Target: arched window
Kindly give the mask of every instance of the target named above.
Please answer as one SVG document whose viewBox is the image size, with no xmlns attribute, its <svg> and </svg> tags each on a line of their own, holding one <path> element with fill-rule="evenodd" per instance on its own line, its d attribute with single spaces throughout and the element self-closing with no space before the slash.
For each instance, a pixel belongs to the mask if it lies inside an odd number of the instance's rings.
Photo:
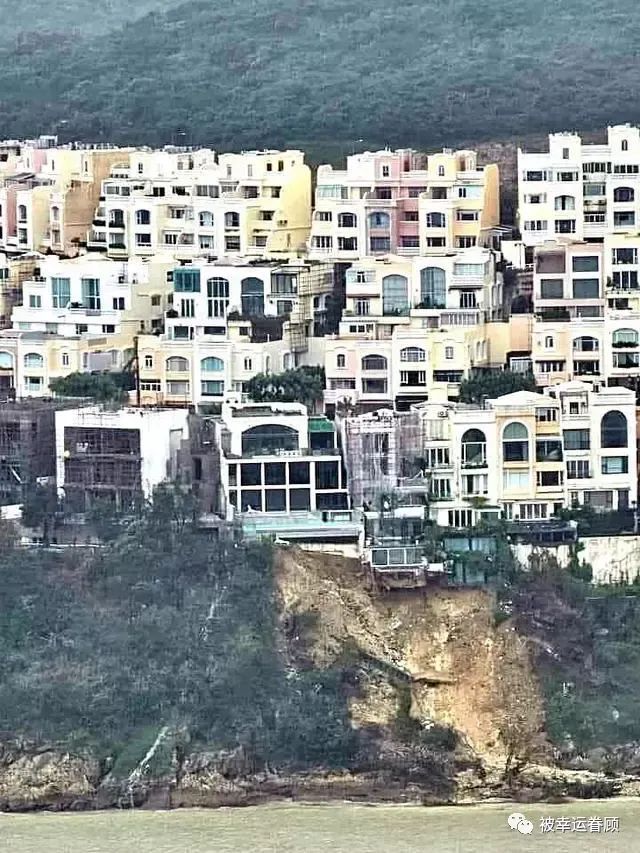
<svg viewBox="0 0 640 853">
<path fill-rule="evenodd" d="M 528 430 L 522 423 L 516 422 L 512 422 L 504 429 L 503 436 L 503 458 L 505 462 L 523 462 L 528 461 L 529 453 Z"/>
<path fill-rule="evenodd" d="M 390 217 L 387 213 L 383 212 L 374 212 L 369 215 L 369 227 L 371 228 L 386 229 L 390 227 Z"/>
<path fill-rule="evenodd" d="M 51 211 L 51 218 L 53 222 L 59 222 L 60 216 L 59 217 L 60 211 L 60 210 L 58 206 L 52 206 Z"/>
<path fill-rule="evenodd" d="M 614 202 L 633 202 L 635 198 L 635 190 L 631 187 L 618 187 L 614 189 Z"/>
<path fill-rule="evenodd" d="M 446 274 L 444 269 L 437 267 L 428 267 L 420 270 L 420 284 L 421 290 L 420 303 L 420 307 L 432 309 L 446 308 Z"/>
<path fill-rule="evenodd" d="M 628 445 L 628 440 L 627 419 L 623 413 L 614 410 L 606 413 L 603 417 L 601 423 L 601 448 L 626 448 Z"/>
<path fill-rule="evenodd" d="M 114 227 L 124 227 L 124 214 L 123 210 L 119 209 L 111 209 L 109 216 L 109 226 Z"/>
<path fill-rule="evenodd" d="M 400 360 L 404 362 L 424 362 L 426 359 L 426 353 L 424 349 L 417 347 L 406 347 L 401 350 L 400 355 Z"/>
<path fill-rule="evenodd" d="M 188 360 L 182 357 L 173 356 L 167 359 L 166 362 L 166 370 L 169 372 L 183 373 L 189 371 L 189 364 Z"/>
<path fill-rule="evenodd" d="M 337 368 L 344 368 L 346 364 L 346 358 L 345 354 L 341 353 L 339 353 L 336 357 L 336 364 Z"/>
<path fill-rule="evenodd" d="M 242 280 L 241 285 L 241 297 L 242 315 L 260 316 L 264 314 L 264 284 L 262 280 L 255 277 L 249 277 Z"/>
<path fill-rule="evenodd" d="M 591 336 L 581 336 L 573 340 L 573 350 L 576 352 L 597 352 L 599 349 L 599 340 Z"/>
<path fill-rule="evenodd" d="M 216 277 L 207 280 L 207 297 L 208 317 L 225 318 L 229 302 L 229 282 L 226 278 Z"/>
<path fill-rule="evenodd" d="M 568 195 L 562 195 L 555 198 L 555 211 L 575 210 L 575 197 Z"/>
<path fill-rule="evenodd" d="M 145 209 L 141 209 L 136 211 L 136 225 L 149 225 L 151 221 L 151 215 L 149 210 Z"/>
<path fill-rule="evenodd" d="M 260 455 L 276 453 L 280 451 L 299 450 L 299 441 L 297 431 L 290 427 L 278 424 L 265 424 L 245 430 L 242 434 L 242 455 Z"/>
<path fill-rule="evenodd" d="M 438 212 L 430 212 L 426 214 L 426 223 L 427 227 L 434 228 L 442 228 L 446 227 L 446 218 L 444 213 Z"/>
<path fill-rule="evenodd" d="M 382 371 L 387 370 L 387 361 L 386 357 L 379 355 L 368 355 L 362 358 L 361 365 L 363 371 Z"/>
<path fill-rule="evenodd" d="M 461 455 L 463 467 L 480 467 L 486 465 L 486 437 L 484 433 L 477 429 L 469 429 L 462 435 L 461 444 Z"/>
<path fill-rule="evenodd" d="M 338 226 L 344 228 L 353 228 L 357 227 L 357 218 L 355 214 L 347 212 L 338 214 Z"/>
<path fill-rule="evenodd" d="M 18 221 L 23 222 L 27 221 L 27 207 L 22 204 L 18 206 Z"/>
<path fill-rule="evenodd" d="M 621 143 L 621 150 L 624 151 L 628 151 L 628 141 L 627 139 L 623 139 Z"/>
<path fill-rule="evenodd" d="M 201 211 L 199 214 L 199 225 L 202 227 L 214 227 L 214 214 L 209 211 Z"/>
<path fill-rule="evenodd" d="M 238 228 L 240 224 L 240 217 L 238 212 L 226 212 L 225 215 L 225 227 L 230 228 Z"/>
<path fill-rule="evenodd" d="M 201 372 L 217 372 L 224 371 L 224 361 L 217 357 L 206 357 L 202 359 L 200 364 L 201 368 Z"/>
<path fill-rule="evenodd" d="M 4 351 L 0 351 L 0 370 L 8 370 L 12 369 L 13 365 L 13 358 L 11 353 Z"/>
<path fill-rule="evenodd" d="M 614 332 L 612 338 L 613 346 L 617 348 L 628 348 L 637 347 L 639 338 L 638 333 L 632 329 L 619 329 Z"/>
<path fill-rule="evenodd" d="M 31 352 L 24 355 L 24 366 L 27 368 L 42 368 L 44 365 L 44 360 L 41 354 Z"/>
<path fill-rule="evenodd" d="M 384 277 L 382 281 L 383 309 L 383 315 L 402 315 L 407 314 L 409 310 L 408 291 L 408 280 L 405 276 L 399 275 L 390 275 Z"/>
</svg>

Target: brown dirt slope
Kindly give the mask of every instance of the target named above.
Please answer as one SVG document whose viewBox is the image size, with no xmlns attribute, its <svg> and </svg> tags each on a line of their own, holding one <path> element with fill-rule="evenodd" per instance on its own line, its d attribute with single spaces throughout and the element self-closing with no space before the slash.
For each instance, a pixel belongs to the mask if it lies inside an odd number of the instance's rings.
<svg viewBox="0 0 640 853">
<path fill-rule="evenodd" d="M 432 589 L 427 593 L 381 593 L 369 590 L 358 561 L 326 554 L 316 554 L 289 548 L 276 553 L 276 577 L 286 620 L 310 626 L 298 640 L 317 667 L 332 663 L 346 646 L 356 645 L 367 656 L 413 676 L 411 716 L 426 723 L 432 721 L 455 728 L 479 756 L 501 760 L 509 749 L 509 738 L 535 737 L 542 724 L 542 706 L 536 679 L 531 667 L 527 642 L 518 636 L 509 621 L 495 628 L 493 594 L 483 590 Z M 364 695 L 352 701 L 351 710 L 355 725 L 391 723 L 397 711 L 398 697 L 382 666 L 379 676 L 371 681 Z"/>
</svg>

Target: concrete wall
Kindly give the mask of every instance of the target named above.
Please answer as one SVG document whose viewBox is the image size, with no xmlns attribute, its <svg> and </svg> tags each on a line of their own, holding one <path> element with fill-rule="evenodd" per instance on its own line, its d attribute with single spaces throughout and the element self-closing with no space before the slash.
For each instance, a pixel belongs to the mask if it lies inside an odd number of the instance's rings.
<svg viewBox="0 0 640 853">
<path fill-rule="evenodd" d="M 624 580 L 632 581 L 640 575 L 640 536 L 628 535 L 607 537 L 585 537 L 580 540 L 584 547 L 579 556 L 583 560 L 591 564 L 593 568 L 593 578 L 595 583 L 606 583 Z M 555 555 L 562 566 L 567 566 L 570 555 L 569 545 L 560 545 L 555 548 L 540 549 L 530 545 L 514 545 L 513 550 L 516 558 L 526 565 L 532 552 L 542 550 Z"/>
</svg>

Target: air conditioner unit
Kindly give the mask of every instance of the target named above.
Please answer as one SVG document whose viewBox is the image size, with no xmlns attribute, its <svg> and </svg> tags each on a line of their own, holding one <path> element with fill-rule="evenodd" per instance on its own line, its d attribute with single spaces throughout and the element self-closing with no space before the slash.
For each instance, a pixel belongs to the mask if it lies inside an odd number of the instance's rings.
<svg viewBox="0 0 640 853">
<path fill-rule="evenodd" d="M 440 418 L 448 418 L 448 413 L 446 410 L 442 410 L 438 413 L 437 417 Z"/>
</svg>

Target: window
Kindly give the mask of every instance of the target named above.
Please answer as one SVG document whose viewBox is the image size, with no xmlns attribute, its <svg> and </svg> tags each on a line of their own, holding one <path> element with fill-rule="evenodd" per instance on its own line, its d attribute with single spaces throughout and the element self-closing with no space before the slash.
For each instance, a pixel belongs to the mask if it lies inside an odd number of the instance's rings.
<svg viewBox="0 0 640 853">
<path fill-rule="evenodd" d="M 595 352 L 599 351 L 599 342 L 596 338 L 589 336 L 583 336 L 574 340 L 573 345 L 573 352 Z"/>
<path fill-rule="evenodd" d="M 446 274 L 444 269 L 437 267 L 428 267 L 420 270 L 420 307 L 427 309 L 440 309 L 446 307 Z"/>
<path fill-rule="evenodd" d="M 198 216 L 199 226 L 204 227 L 210 228 L 214 226 L 214 214 L 209 211 L 201 211 Z"/>
<path fill-rule="evenodd" d="M 602 474 L 628 474 L 628 456 L 612 456 L 610 457 L 603 457 L 601 461 L 601 466 Z"/>
<path fill-rule="evenodd" d="M 634 348 L 638 346 L 639 338 L 638 332 L 632 329 L 618 329 L 613 333 L 612 342 L 614 348 Z"/>
<path fill-rule="evenodd" d="M 111 324 L 103 324 L 102 327 L 102 333 L 105 334 L 111 334 L 115 333 L 115 325 Z"/>
<path fill-rule="evenodd" d="M 635 226 L 635 211 L 614 211 L 614 227 L 625 228 Z"/>
<path fill-rule="evenodd" d="M 201 371 L 206 373 L 211 372 L 219 372 L 224 371 L 224 364 L 223 360 L 217 357 L 206 357 L 201 360 L 200 367 Z"/>
<path fill-rule="evenodd" d="M 426 371 L 401 371 L 400 376 L 400 385 L 404 387 L 420 387 L 426 385 Z"/>
<path fill-rule="evenodd" d="M 637 265 L 638 261 L 638 252 L 637 248 L 614 248 L 612 251 L 612 261 L 614 265 Z"/>
<path fill-rule="evenodd" d="M 174 372 L 179 373 L 188 372 L 189 368 L 189 364 L 188 360 L 182 357 L 173 356 L 167 359 L 166 362 L 166 370 L 169 372 Z"/>
<path fill-rule="evenodd" d="M 225 318 L 229 302 L 229 283 L 227 279 L 215 277 L 207 280 L 207 293 L 208 299 L 207 304 L 209 317 L 214 317 Z"/>
<path fill-rule="evenodd" d="M 260 279 L 253 277 L 242 279 L 241 286 L 241 306 L 242 314 L 248 316 L 260 316 L 264 314 L 264 282 Z"/>
<path fill-rule="evenodd" d="M 624 414 L 618 411 L 610 411 L 602 417 L 601 426 L 601 448 L 615 448 L 628 446 L 627 427 L 627 420 Z"/>
<path fill-rule="evenodd" d="M 562 149 L 562 158 L 566 160 L 567 159 L 569 159 L 570 153 L 570 149 L 566 147 Z"/>
<path fill-rule="evenodd" d="M 621 150 L 626 152 L 627 150 L 628 152 L 628 140 L 624 139 L 621 142 Z"/>
<path fill-rule="evenodd" d="M 574 234 L 576 230 L 576 221 L 573 219 L 569 219 L 565 220 L 555 220 L 555 233 L 566 234 Z"/>
<path fill-rule="evenodd" d="M 390 218 L 388 214 L 383 212 L 374 212 L 369 215 L 369 220 L 368 218 L 370 228 L 380 228 L 385 229 L 389 228 L 390 224 Z"/>
<path fill-rule="evenodd" d="M 337 368 L 344 368 L 346 363 L 346 359 L 345 354 L 339 353 L 336 357 L 336 364 Z"/>
<path fill-rule="evenodd" d="M 363 371 L 383 371 L 387 370 L 387 360 L 384 356 L 378 355 L 369 355 L 362 358 L 361 365 Z"/>
<path fill-rule="evenodd" d="M 573 211 L 575 208 L 575 198 L 572 196 L 566 195 L 562 195 L 555 198 L 555 211 L 563 211 L 568 210 Z"/>
<path fill-rule="evenodd" d="M 576 450 L 590 450 L 590 433 L 588 429 L 569 429 L 563 431 L 564 444 L 565 450 L 569 451 Z"/>
<path fill-rule="evenodd" d="M 193 298 L 182 298 L 180 301 L 180 317 L 194 317 L 195 313 L 195 306 Z"/>
<path fill-rule="evenodd" d="M 370 299 L 359 299 L 355 301 L 355 311 L 356 315 L 361 316 L 368 316 L 370 313 Z"/>
<path fill-rule="evenodd" d="M 51 281 L 52 289 L 52 300 L 54 308 L 66 308 L 70 300 L 70 279 L 66 278 L 52 277 Z"/>
<path fill-rule="evenodd" d="M 142 210 L 137 210 L 135 216 L 137 225 L 149 225 L 151 221 L 151 216 L 150 211 L 145 209 L 140 209 Z"/>
<path fill-rule="evenodd" d="M 454 359 L 454 347 L 450 346 L 446 346 L 445 349 L 445 359 L 450 360 Z"/>
<path fill-rule="evenodd" d="M 456 238 L 455 244 L 457 248 L 470 248 L 475 246 L 477 241 L 475 236 L 460 236 Z"/>
<path fill-rule="evenodd" d="M 24 380 L 25 390 L 28 391 L 37 392 L 41 390 L 43 386 L 43 377 L 36 377 L 26 376 Z"/>
<path fill-rule="evenodd" d="M 99 310 L 101 306 L 100 295 L 100 283 L 99 279 L 91 278 L 82 278 L 81 281 L 82 301 L 85 308 L 92 310 Z"/>
<path fill-rule="evenodd" d="M 540 488 L 561 487 L 563 480 L 562 471 L 538 471 L 536 474 L 536 485 Z"/>
<path fill-rule="evenodd" d="M 597 272 L 599 269 L 599 258 L 596 256 L 574 256 L 572 259 L 572 266 L 573 272 Z"/>
<path fill-rule="evenodd" d="M 560 439 L 539 439 L 536 443 L 536 462 L 560 462 L 563 460 L 562 445 Z"/>
<path fill-rule="evenodd" d="M 446 218 L 444 213 L 438 212 L 430 212 L 426 214 L 426 226 L 429 228 L 442 228 L 446 227 Z"/>
<path fill-rule="evenodd" d="M 567 460 L 567 479 L 586 479 L 590 478 L 590 462 L 587 460 Z"/>
<path fill-rule="evenodd" d="M 548 222 L 545 220 L 530 220 L 524 222 L 523 226 L 525 231 L 546 231 L 548 227 Z"/>
<path fill-rule="evenodd" d="M 558 418 L 558 410 L 554 408 L 536 408 L 536 422 L 541 423 L 552 423 L 557 422 Z"/>
<path fill-rule="evenodd" d="M 597 299 L 599 296 L 599 279 L 573 279 L 573 298 L 590 299 Z"/>
<path fill-rule="evenodd" d="M 24 356 L 24 368 L 41 369 L 44 367 L 44 359 L 42 355 L 37 353 L 26 353 Z"/>
<path fill-rule="evenodd" d="M 315 216 L 315 220 L 323 222 L 332 222 L 332 211 L 316 211 Z"/>
<path fill-rule="evenodd" d="M 353 228 L 357 227 L 357 218 L 355 214 L 346 212 L 338 214 L 338 227 L 345 228 Z"/>
<path fill-rule="evenodd" d="M 400 355 L 400 360 L 403 362 L 424 362 L 426 359 L 426 353 L 424 349 L 417 347 L 406 347 L 401 350 Z"/>
<path fill-rule="evenodd" d="M 272 294 L 285 295 L 293 295 L 297 294 L 297 280 L 296 275 L 284 273 L 277 273 L 272 275 L 271 282 L 271 290 Z"/>
<path fill-rule="evenodd" d="M 392 200 L 392 192 L 391 188 L 378 187 L 375 191 L 375 198 L 382 200 Z"/>
<path fill-rule="evenodd" d="M 515 470 L 517 471 L 503 471 L 503 489 L 506 491 L 528 491 L 530 487 L 530 474 L 528 470 L 521 471 Z"/>
<path fill-rule="evenodd" d="M 400 275 L 390 275 L 384 277 L 382 281 L 383 311 L 383 315 L 403 315 L 407 314 L 409 310 L 408 293 L 408 279 Z"/>
<path fill-rule="evenodd" d="M 528 430 L 523 424 L 517 422 L 513 422 L 504 429 L 503 436 L 503 457 L 505 462 L 527 462 L 529 457 Z"/>
<path fill-rule="evenodd" d="M 371 379 L 367 378 L 362 380 L 362 392 L 366 394 L 385 395 L 387 394 L 387 379 Z"/>
<path fill-rule="evenodd" d="M 201 380 L 201 392 L 202 396 L 219 396 L 224 394 L 224 381 L 220 380 Z"/>
<path fill-rule="evenodd" d="M 545 348 L 550 349 L 552 349 L 554 345 L 554 340 L 552 336 L 546 336 L 545 339 Z"/>
<path fill-rule="evenodd" d="M 419 215 L 418 211 L 404 211 L 403 217 L 403 221 L 408 222 L 419 222 Z"/>
<path fill-rule="evenodd" d="M 146 233 L 136 233 L 135 238 L 135 242 L 137 246 L 142 247 L 147 246 L 151 246 L 151 235 Z"/>
<path fill-rule="evenodd" d="M 541 299 L 563 299 L 563 279 L 541 279 L 540 284 L 540 295 Z"/>
<path fill-rule="evenodd" d="M 69 354 L 65 352 L 61 353 L 61 366 L 64 367 L 68 367 L 70 363 Z"/>
<path fill-rule="evenodd" d="M 240 217 L 238 212 L 226 212 L 225 215 L 225 228 L 239 228 L 240 224 Z"/>
<path fill-rule="evenodd" d="M 112 297 L 112 306 L 113 310 L 118 310 L 125 311 L 125 297 Z"/>
<path fill-rule="evenodd" d="M 461 454 L 463 467 L 482 467 L 486 465 L 486 437 L 484 433 L 477 429 L 470 429 L 463 434 L 461 440 Z"/>
<path fill-rule="evenodd" d="M 638 274 L 637 270 L 622 270 L 622 271 L 613 271 L 612 284 L 615 289 L 638 289 Z"/>
<path fill-rule="evenodd" d="M 615 202 L 633 202 L 635 199 L 635 192 L 633 188 L 629 187 L 618 187 L 614 189 L 613 197 Z"/>
<path fill-rule="evenodd" d="M 341 251 L 346 251 L 353 252 L 357 251 L 358 246 L 358 242 L 356 237 L 342 237 L 338 236 L 338 249 Z"/>
<path fill-rule="evenodd" d="M 41 295 L 29 294 L 29 308 L 42 308 L 42 299 Z"/>
<path fill-rule="evenodd" d="M 445 175 L 445 169 L 444 165 L 439 165 L 438 168 L 438 176 L 440 177 L 444 177 Z"/>
<path fill-rule="evenodd" d="M 192 269 L 180 268 L 173 271 L 173 280 L 175 292 L 180 292 L 191 293 L 200 292 L 200 271 L 196 269 Z"/>
<path fill-rule="evenodd" d="M 148 354 L 144 356 L 144 365 L 145 369 L 152 369 L 153 367 L 153 356 Z"/>
<path fill-rule="evenodd" d="M 382 165 L 382 177 L 384 178 L 388 178 L 390 174 L 390 169 L 389 165 Z"/>
</svg>

